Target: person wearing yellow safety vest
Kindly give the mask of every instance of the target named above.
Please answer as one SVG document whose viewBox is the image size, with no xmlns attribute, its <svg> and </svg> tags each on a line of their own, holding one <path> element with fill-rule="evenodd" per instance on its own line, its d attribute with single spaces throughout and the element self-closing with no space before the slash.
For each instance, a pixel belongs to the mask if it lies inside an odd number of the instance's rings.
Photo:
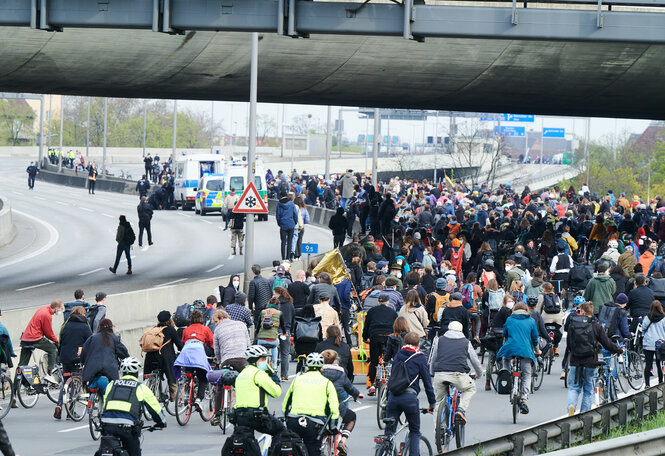
<svg viewBox="0 0 665 456">
<path fill-rule="evenodd" d="M 245 355 L 249 364 L 240 372 L 235 381 L 236 402 L 234 406 L 235 416 L 234 425 L 247 427 L 262 433 L 272 435 L 272 443 L 268 454 L 273 454 L 273 450 L 281 443 L 281 434 L 285 429 L 282 422 L 270 414 L 267 407 L 266 394 L 276 398 L 281 395 L 281 387 L 271 379 L 268 359 L 269 353 L 263 346 L 253 345 L 246 348 Z"/>
<path fill-rule="evenodd" d="M 319 353 L 313 352 L 308 355 L 306 359 L 307 372 L 295 378 L 285 396 L 283 403 L 284 414 L 287 419 L 287 428 L 300 436 L 303 440 L 309 455 L 316 455 L 320 454 L 322 439 L 322 434 L 321 430 L 325 423 L 328 415 L 330 415 L 330 429 L 336 429 L 336 421 L 339 417 L 339 401 L 335 387 L 332 382 L 321 374 L 321 369 L 324 364 L 324 357 Z"/>
<path fill-rule="evenodd" d="M 138 380 L 137 376 L 141 368 L 141 364 L 139 360 L 131 356 L 122 360 L 119 369 L 122 376 L 119 380 L 114 380 L 107 386 L 104 398 L 104 409 L 101 417 L 102 429 L 102 435 L 116 437 L 121 441 L 123 449 L 131 456 L 141 456 L 140 442 L 142 406 L 146 408 L 155 422 L 155 428 L 165 428 L 166 424 L 161 406 L 152 391 Z"/>
</svg>

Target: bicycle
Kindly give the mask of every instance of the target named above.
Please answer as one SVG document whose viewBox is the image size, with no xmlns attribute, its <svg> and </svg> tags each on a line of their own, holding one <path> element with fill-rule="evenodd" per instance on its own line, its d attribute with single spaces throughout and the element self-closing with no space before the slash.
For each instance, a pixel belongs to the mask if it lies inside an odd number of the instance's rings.
<svg viewBox="0 0 665 456">
<path fill-rule="evenodd" d="M 375 379 L 376 385 L 377 409 L 376 410 L 377 422 L 379 429 L 384 429 L 383 424 L 383 420 L 386 415 L 386 408 L 388 392 L 387 383 L 390 376 L 390 364 L 386 365 L 380 356 L 377 368 L 376 381 Z"/>
<path fill-rule="evenodd" d="M 24 408 L 31 408 L 35 406 L 41 394 L 47 395 L 52 402 L 57 403 L 58 399 L 61 380 L 52 386 L 42 381 L 43 377 L 47 374 L 47 354 L 43 355 L 40 361 L 36 361 L 34 352 L 37 348 L 33 346 L 27 345 L 22 347 L 22 350 L 30 350 L 33 364 L 28 366 L 18 366 L 14 380 L 14 389 L 19 402 Z M 57 367 L 54 377 L 62 379 L 62 374 L 59 366 L 55 366 Z"/>
<path fill-rule="evenodd" d="M 596 401 L 600 405 L 604 405 L 617 399 L 616 380 L 615 376 L 613 375 L 611 366 L 616 359 L 616 354 L 607 357 L 603 357 L 599 362 L 598 369 L 598 378 L 595 390 Z"/>
<path fill-rule="evenodd" d="M 456 419 L 456 414 L 460 396 L 461 394 L 458 389 L 446 381 L 443 385 L 447 385 L 448 392 L 446 396 L 438 403 L 435 414 L 435 442 L 438 453 L 442 453 L 448 451 L 450 443 L 454 438 L 456 443 L 456 447 L 460 448 L 464 446 L 465 429 L 465 424 Z"/>
<path fill-rule="evenodd" d="M 510 394 L 510 402 L 512 406 L 512 410 L 513 424 L 516 424 L 516 420 L 519 413 L 522 400 L 522 384 L 523 380 L 521 368 L 521 359 L 518 357 L 513 357 L 511 361 L 511 376 L 512 384 Z"/>
<path fill-rule="evenodd" d="M 14 396 L 15 389 L 14 388 L 14 383 L 8 374 L 8 369 L 7 365 L 3 363 L 4 364 L 0 364 L 0 420 L 2 420 L 10 411 Z"/>
<path fill-rule="evenodd" d="M 89 421 L 89 429 L 91 436 L 95 441 L 100 439 L 101 435 L 101 416 L 103 412 L 104 402 L 104 393 L 98 388 L 89 388 L 89 396 L 87 404 L 87 408 Z"/>
<path fill-rule="evenodd" d="M 128 456 L 127 452 L 122 446 L 122 442 L 118 437 L 114 436 L 103 436 L 102 441 L 100 445 L 99 451 L 95 454 L 99 456 Z M 148 432 L 152 432 L 156 430 L 160 430 L 164 429 L 153 425 L 151 426 L 143 426 L 141 422 L 140 427 L 141 430 L 148 430 Z"/>
<path fill-rule="evenodd" d="M 178 383 L 175 404 L 175 413 L 176 419 L 179 425 L 184 426 L 187 424 L 191 416 L 197 396 L 198 386 L 198 379 L 192 371 L 186 370 Z M 211 420 L 214 414 L 214 396 L 211 385 L 209 383 L 205 393 L 204 398 L 200 403 L 200 407 L 199 413 L 202 419 L 207 422 Z"/>
<path fill-rule="evenodd" d="M 65 395 L 63 399 L 63 405 L 67 414 L 73 421 L 78 422 L 82 420 L 85 416 L 87 411 L 87 405 L 88 401 L 85 396 L 85 388 L 83 384 L 81 375 L 82 375 L 80 364 L 76 364 L 70 373 L 64 375 L 67 379 L 65 382 L 64 387 Z"/>
<path fill-rule="evenodd" d="M 164 374 L 161 369 L 157 369 L 148 374 L 143 375 L 144 383 L 153 393 L 157 399 L 168 413 L 173 416 L 175 416 L 175 411 L 174 406 L 170 398 L 169 384 Z M 147 420 L 151 420 L 152 418 L 148 411 L 144 409 L 144 416 Z"/>
<path fill-rule="evenodd" d="M 219 420 L 219 426 L 223 434 L 226 434 L 226 429 L 233 413 L 233 409 L 235 402 L 235 390 L 233 385 L 222 384 L 223 391 L 223 396 Z M 220 386 L 219 384 L 215 386 L 216 392 Z"/>
<path fill-rule="evenodd" d="M 386 434 L 375 436 L 374 440 L 375 444 L 375 456 L 392 456 L 396 455 L 405 456 L 409 456 L 409 437 L 410 435 L 407 424 L 403 424 L 394 434 Z M 425 437 L 421 435 L 419 447 L 420 454 L 424 456 L 433 456 L 432 448 L 429 442 Z M 388 427 L 396 422 L 396 418 L 385 418 L 383 421 L 385 426 Z M 396 436 L 406 430 L 404 438 L 398 445 L 396 442 Z M 421 409 L 421 413 L 425 414 L 429 413 L 429 409 Z"/>
<path fill-rule="evenodd" d="M 321 448 L 321 456 L 339 456 L 338 446 L 341 435 L 342 417 L 339 418 L 335 428 L 330 427 L 331 416 L 329 414 L 320 434 L 323 438 Z M 349 396 L 341 403 L 348 403 L 353 397 Z"/>
</svg>

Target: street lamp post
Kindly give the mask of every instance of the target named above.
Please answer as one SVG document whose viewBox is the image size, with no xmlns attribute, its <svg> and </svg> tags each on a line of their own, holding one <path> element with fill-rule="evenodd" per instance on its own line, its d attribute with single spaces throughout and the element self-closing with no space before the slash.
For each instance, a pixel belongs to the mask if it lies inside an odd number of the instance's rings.
<svg viewBox="0 0 665 456">
<path fill-rule="evenodd" d="M 255 165 L 256 137 L 256 121 L 257 99 L 258 71 L 258 49 L 259 41 L 257 32 L 253 32 L 252 35 L 250 74 L 250 96 L 249 141 L 248 155 L 247 178 L 248 183 L 254 181 Z M 248 290 L 250 279 L 252 276 L 251 268 L 253 264 L 254 244 L 254 218 L 253 214 L 249 214 L 246 221 L 246 234 L 247 238 L 246 243 L 244 267 L 244 278 L 245 290 Z"/>
<path fill-rule="evenodd" d="M 64 98 L 65 97 L 61 96 L 60 101 L 60 122 L 59 153 L 59 160 L 58 171 L 60 172 L 62 171 L 63 151 L 63 132 L 64 110 Z"/>
<path fill-rule="evenodd" d="M 104 97 L 104 109 L 103 132 L 103 147 L 102 170 L 102 179 L 105 175 L 106 167 L 107 139 L 107 125 L 108 103 L 108 99 Z"/>
<path fill-rule="evenodd" d="M 176 162 L 176 151 L 177 129 L 177 100 L 174 100 L 173 111 L 173 124 L 172 153 L 172 162 L 171 166 L 173 167 Z"/>
<path fill-rule="evenodd" d="M 89 153 L 89 148 L 90 128 L 90 121 L 91 103 L 91 99 L 89 96 L 88 98 L 87 114 L 86 137 L 86 162 L 88 161 Z M 145 129 L 145 123 L 144 125 L 144 131 Z M 145 132 L 144 134 L 144 139 L 145 137 Z"/>
</svg>

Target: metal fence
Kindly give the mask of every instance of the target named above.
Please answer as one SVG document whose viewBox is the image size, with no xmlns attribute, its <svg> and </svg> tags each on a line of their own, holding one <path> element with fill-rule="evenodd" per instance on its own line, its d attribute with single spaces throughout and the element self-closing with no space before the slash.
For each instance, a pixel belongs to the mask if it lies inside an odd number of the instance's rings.
<svg viewBox="0 0 665 456">
<path fill-rule="evenodd" d="M 613 428 L 624 427 L 631 422 L 640 421 L 645 417 L 654 415 L 660 410 L 665 409 L 665 384 L 660 384 L 584 413 L 556 420 L 501 437 L 471 445 L 445 454 L 450 456 L 473 455 L 479 456 L 502 455 L 518 456 L 538 455 L 550 451 L 566 448 L 582 442 L 590 442 L 593 438 L 603 435 L 607 435 Z M 624 454 L 636 454 L 632 451 Z"/>
</svg>

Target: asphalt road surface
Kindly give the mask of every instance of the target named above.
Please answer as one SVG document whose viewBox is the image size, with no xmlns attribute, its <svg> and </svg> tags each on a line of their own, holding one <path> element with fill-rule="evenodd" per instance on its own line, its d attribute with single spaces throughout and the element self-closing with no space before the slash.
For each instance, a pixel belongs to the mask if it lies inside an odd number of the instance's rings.
<svg viewBox="0 0 665 456">
<path fill-rule="evenodd" d="M 75 289 L 83 288 L 89 301 L 99 289 L 109 294 L 155 287 L 181 282 L 216 277 L 243 271 L 244 256 L 230 256 L 230 231 L 223 231 L 224 225 L 221 215 L 198 216 L 192 211 L 155 211 L 152 222 L 153 246 L 148 247 L 144 234 L 143 248 L 138 248 L 138 239 L 132 249 L 133 276 L 126 276 L 126 262 L 120 264 L 117 275 L 110 274 L 108 267 L 113 265 L 116 249 L 115 234 L 120 214 L 126 215 L 138 237 L 137 196 L 98 191 L 93 195 L 88 194 L 87 189 L 62 186 L 37 180 L 34 190 L 28 190 L 26 168 L 29 163 L 23 159 L 0 159 L 0 193 L 10 199 L 18 234 L 13 243 L 0 249 L 0 300 L 3 309 L 44 304 L 55 298 L 71 300 Z M 279 231 L 273 217 L 267 221 L 255 223 L 254 260 L 266 267 L 275 259 L 279 259 Z M 319 243 L 319 252 L 332 249 L 332 237 L 329 230 L 311 225 L 306 227 L 304 242 Z"/>
<path fill-rule="evenodd" d="M 474 396 L 467 414 L 466 438 L 468 444 L 500 436 L 562 416 L 566 411 L 566 392 L 559 378 L 560 371 L 553 368 L 551 375 L 545 377 L 542 388 L 530 397 L 529 404 L 531 411 L 528 415 L 519 415 L 517 424 L 513 425 L 508 396 L 497 395 L 494 391 L 483 391 L 484 381 L 477 381 L 478 393 Z M 39 455 L 92 455 L 98 447 L 98 442 L 93 442 L 88 431 L 87 418 L 78 423 L 67 420 L 56 421 L 52 417 L 54 404 L 42 395 L 34 409 L 12 409 L 3 421 L 16 451 L 22 456 Z M 144 434 L 143 455 L 180 456 L 184 454 L 201 455 L 218 455 L 226 438 L 220 429 L 202 421 L 198 415 L 193 415 L 186 427 L 179 426 L 174 417 L 167 415 L 168 428 L 162 431 Z M 349 455 L 369 455 L 374 453 L 373 437 L 381 433 L 376 424 L 376 398 L 372 397 L 350 405 L 358 414 L 358 424 L 349 441 Z M 433 445 L 433 415 L 422 415 L 422 433 Z M 270 409 L 281 415 L 281 399 L 270 399 Z M 360 376 L 356 375 L 356 385 L 364 394 L 366 390 Z M 421 394 L 421 406 L 426 407 L 425 395 Z M 283 392 L 289 387 L 287 382 L 282 385 Z M 555 367 L 561 367 L 557 359 Z M 292 362 L 291 371 L 296 370 Z"/>
</svg>

